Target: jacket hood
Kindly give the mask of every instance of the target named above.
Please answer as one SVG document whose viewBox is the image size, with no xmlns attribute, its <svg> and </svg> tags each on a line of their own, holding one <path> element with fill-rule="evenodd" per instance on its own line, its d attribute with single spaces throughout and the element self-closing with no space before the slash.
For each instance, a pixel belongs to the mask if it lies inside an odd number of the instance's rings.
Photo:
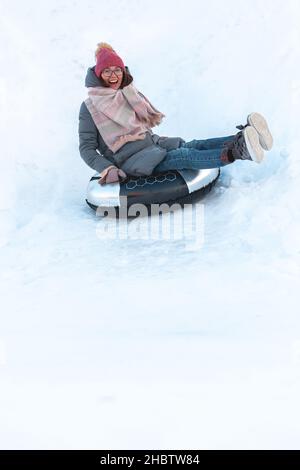
<svg viewBox="0 0 300 470">
<path fill-rule="evenodd" d="M 85 86 L 88 87 L 97 87 L 102 86 L 102 85 L 99 79 L 95 73 L 95 66 L 88 68 L 85 80 Z"/>
</svg>

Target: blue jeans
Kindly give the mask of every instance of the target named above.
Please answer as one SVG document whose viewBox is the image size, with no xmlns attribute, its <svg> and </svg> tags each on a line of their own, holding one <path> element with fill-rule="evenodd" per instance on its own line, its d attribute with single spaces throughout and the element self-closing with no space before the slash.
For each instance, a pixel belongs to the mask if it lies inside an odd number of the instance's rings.
<svg viewBox="0 0 300 470">
<path fill-rule="evenodd" d="M 235 135 L 223 137 L 207 139 L 205 140 L 191 140 L 193 141 L 183 143 L 179 148 L 168 151 L 164 159 L 154 169 L 155 172 L 160 172 L 170 170 L 193 169 L 199 170 L 200 169 L 208 169 L 220 167 L 229 164 L 220 159 L 223 148 L 224 150 L 223 144 L 233 139 Z"/>
</svg>

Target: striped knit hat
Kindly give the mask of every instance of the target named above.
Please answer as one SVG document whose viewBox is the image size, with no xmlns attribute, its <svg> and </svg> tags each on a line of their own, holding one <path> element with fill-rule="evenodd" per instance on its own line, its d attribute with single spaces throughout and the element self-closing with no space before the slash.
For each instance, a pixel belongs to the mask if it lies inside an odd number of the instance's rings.
<svg viewBox="0 0 300 470">
<path fill-rule="evenodd" d="M 101 42 L 97 46 L 95 53 L 96 63 L 95 72 L 98 77 L 100 77 L 102 71 L 106 68 L 112 66 L 118 66 L 125 70 L 125 66 L 121 58 L 117 54 L 111 46 L 107 43 Z"/>
</svg>

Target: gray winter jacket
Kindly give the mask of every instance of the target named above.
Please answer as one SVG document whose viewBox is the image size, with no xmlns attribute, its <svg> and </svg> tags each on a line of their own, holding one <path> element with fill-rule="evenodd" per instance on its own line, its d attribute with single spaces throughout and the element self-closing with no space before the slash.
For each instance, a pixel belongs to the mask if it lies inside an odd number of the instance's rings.
<svg viewBox="0 0 300 470">
<path fill-rule="evenodd" d="M 106 168 L 112 164 L 122 169 L 129 175 L 137 176 L 142 175 L 150 175 L 155 167 L 163 160 L 168 151 L 180 147 L 185 141 L 179 137 L 161 137 L 151 131 L 146 133 L 145 139 L 132 142 L 128 142 L 121 147 L 117 152 L 113 153 L 105 143 L 99 132 L 84 101 L 80 107 L 79 118 L 79 150 L 82 158 L 88 166 L 100 173 Z M 85 81 L 85 87 L 91 87 L 101 86 L 100 82 L 94 71 L 94 67 L 88 69 Z"/>
</svg>

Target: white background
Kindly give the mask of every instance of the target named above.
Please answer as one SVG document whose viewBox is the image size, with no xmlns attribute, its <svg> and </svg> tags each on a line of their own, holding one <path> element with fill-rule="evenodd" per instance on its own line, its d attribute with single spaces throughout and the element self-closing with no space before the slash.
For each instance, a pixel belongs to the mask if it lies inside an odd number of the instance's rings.
<svg viewBox="0 0 300 470">
<path fill-rule="evenodd" d="M 0 96 L 1 160 L 0 183 L 1 209 L 0 447 L 6 449 L 105 449 L 170 449 L 299 448 L 300 422 L 299 240 L 300 236 L 299 197 L 299 26 L 300 6 L 298 0 L 198 1 L 86 0 L 0 1 Z M 261 165 L 241 161 L 224 168 L 215 189 L 204 200 L 204 244 L 195 244 L 190 230 L 183 239 L 143 239 L 133 231 L 121 240 L 109 237 L 85 202 L 86 184 L 93 173 L 80 158 L 78 150 L 78 111 L 86 93 L 84 83 L 87 67 L 94 65 L 94 50 L 99 41 L 109 42 L 128 65 L 137 87 L 166 117 L 155 133 L 192 140 L 234 134 L 252 110 L 266 115 L 276 142 Z M 121 229 L 127 231 L 128 221 L 121 221 Z"/>
</svg>

